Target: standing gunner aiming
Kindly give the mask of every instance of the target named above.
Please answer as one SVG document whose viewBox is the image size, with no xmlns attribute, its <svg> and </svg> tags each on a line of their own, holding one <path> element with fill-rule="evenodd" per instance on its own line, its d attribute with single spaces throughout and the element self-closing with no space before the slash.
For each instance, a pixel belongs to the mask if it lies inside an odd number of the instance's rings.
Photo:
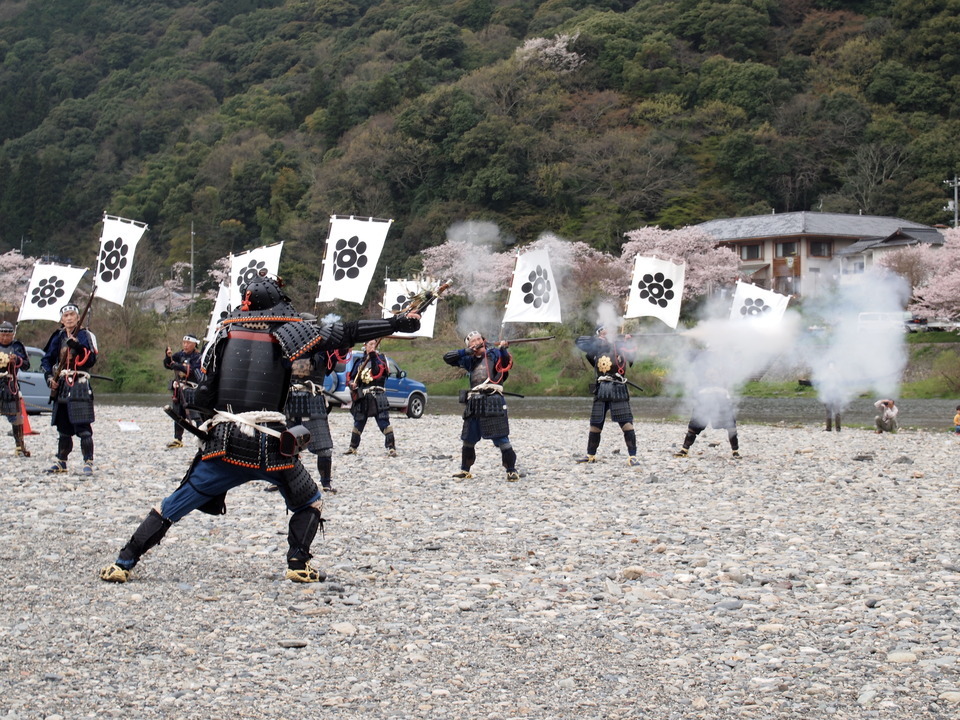
<svg viewBox="0 0 960 720">
<path fill-rule="evenodd" d="M 462 479 L 472 478 L 470 470 L 476 459 L 475 445 L 481 439 L 490 439 L 501 452 L 503 466 L 506 470 L 506 480 L 511 483 L 520 479 L 516 466 L 517 457 L 509 438 L 509 424 L 503 386 L 513 365 L 513 360 L 508 350 L 509 342 L 501 341 L 496 345 L 488 344 L 479 331 L 472 331 L 464 339 L 465 348 L 448 352 L 442 358 L 447 364 L 467 370 L 470 382 L 470 390 L 461 392 L 461 401 L 466 405 L 463 414 L 461 461 L 461 470 L 453 476 Z"/>
<path fill-rule="evenodd" d="M 297 455 L 310 436 L 303 426 L 287 429 L 283 412 L 290 384 L 292 361 L 320 350 L 332 350 L 399 331 L 412 332 L 419 328 L 419 315 L 412 313 L 387 319 L 316 325 L 305 321 L 293 308 L 277 280 L 260 275 L 242 287 L 243 305 L 224 319 L 203 364 L 204 378 L 196 392 L 196 406 L 213 417 L 199 429 L 204 441 L 178 489 L 148 513 L 113 563 L 100 570 L 100 579 L 110 582 L 126 582 L 142 555 L 160 542 L 172 524 L 196 509 L 212 514 L 224 514 L 226 492 L 247 482 L 259 479 L 276 485 L 290 512 L 286 578 L 294 582 L 309 583 L 322 581 L 326 575 L 309 564 L 312 543 L 322 523 L 322 493 Z"/>
<path fill-rule="evenodd" d="M 586 358 L 595 369 L 595 381 L 591 388 L 594 399 L 591 413 L 586 455 L 577 460 L 581 463 L 595 463 L 605 419 L 608 411 L 612 420 L 620 424 L 628 454 L 628 464 L 632 466 L 638 465 L 636 435 L 626 376 L 627 367 L 634 362 L 636 350 L 634 343 L 625 343 L 624 340 L 630 340 L 630 336 L 608 338 L 607 328 L 601 325 L 597 328 L 595 336 L 580 336 L 575 341 L 576 346 L 586 354 Z"/>
</svg>

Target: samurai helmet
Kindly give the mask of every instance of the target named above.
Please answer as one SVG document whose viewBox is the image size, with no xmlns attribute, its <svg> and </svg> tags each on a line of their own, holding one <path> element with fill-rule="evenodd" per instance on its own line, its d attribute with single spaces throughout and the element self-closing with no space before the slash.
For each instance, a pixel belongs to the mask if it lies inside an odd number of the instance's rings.
<svg viewBox="0 0 960 720">
<path fill-rule="evenodd" d="M 281 290 L 281 283 L 277 280 L 269 277 L 261 270 L 261 274 L 254 277 L 239 288 L 243 298 L 242 311 L 251 311 L 264 310 L 274 307 L 287 299 Z"/>
</svg>

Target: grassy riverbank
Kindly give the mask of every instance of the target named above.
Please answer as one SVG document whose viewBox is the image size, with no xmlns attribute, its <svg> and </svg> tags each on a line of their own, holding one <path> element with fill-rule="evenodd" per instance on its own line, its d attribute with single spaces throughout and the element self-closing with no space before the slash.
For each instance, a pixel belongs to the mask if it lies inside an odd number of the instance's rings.
<svg viewBox="0 0 960 720">
<path fill-rule="evenodd" d="M 511 373 L 510 390 L 527 395 L 554 397 L 585 395 L 594 373 L 570 337 L 558 337 L 551 340 L 512 346 L 516 369 Z M 909 359 L 900 393 L 902 398 L 948 398 L 957 396 L 960 390 L 960 338 L 953 333 L 925 333 L 908 338 Z M 457 371 L 444 363 L 441 356 L 459 345 L 446 339 L 386 340 L 381 346 L 411 377 L 425 383 L 430 393 L 436 395 L 455 395 L 464 385 Z M 156 392 L 165 388 L 170 375 L 161 366 L 163 345 L 145 348 L 125 347 L 103 349 L 101 371 L 115 378 L 115 383 L 103 383 L 99 389 L 103 392 Z M 757 397 L 815 397 L 815 389 L 798 383 L 802 376 L 791 377 L 764 377 L 745 386 L 742 394 Z M 631 370 L 630 379 L 652 396 L 663 394 L 667 368 L 652 357 L 639 361 Z M 929 338 L 933 342 L 913 342 L 914 337 L 922 340 L 939 335 L 951 338 Z"/>
</svg>

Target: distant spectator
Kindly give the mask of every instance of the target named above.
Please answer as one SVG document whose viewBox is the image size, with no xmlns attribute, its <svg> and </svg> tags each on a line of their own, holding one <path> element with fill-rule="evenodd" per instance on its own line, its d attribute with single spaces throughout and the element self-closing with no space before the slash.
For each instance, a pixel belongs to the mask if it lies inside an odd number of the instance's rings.
<svg viewBox="0 0 960 720">
<path fill-rule="evenodd" d="M 892 399 L 884 399 L 876 401 L 875 406 L 879 412 L 875 419 L 876 427 L 876 433 L 881 435 L 884 431 L 893 433 L 897 432 L 898 428 L 897 418 L 899 410 Z"/>
<path fill-rule="evenodd" d="M 954 424 L 954 428 L 955 434 L 960 435 L 960 404 L 956 408 L 956 413 L 953 420 Z"/>
</svg>

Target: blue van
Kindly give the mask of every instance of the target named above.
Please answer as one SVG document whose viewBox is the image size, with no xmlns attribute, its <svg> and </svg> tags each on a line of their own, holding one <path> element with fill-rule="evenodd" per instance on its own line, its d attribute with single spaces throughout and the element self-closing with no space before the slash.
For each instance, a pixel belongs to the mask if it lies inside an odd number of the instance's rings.
<svg viewBox="0 0 960 720">
<path fill-rule="evenodd" d="M 408 417 L 416 419 L 422 417 L 425 411 L 428 397 L 426 387 L 423 383 L 409 378 L 391 357 L 386 356 L 388 367 L 385 389 L 391 409 L 404 412 Z M 344 363 L 339 363 L 336 367 L 336 372 L 325 377 L 324 389 L 329 393 L 327 397 L 331 405 L 347 408 L 352 404 L 350 390 L 346 387 L 345 372 L 353 357 L 351 354 Z"/>
<path fill-rule="evenodd" d="M 20 388 L 26 408 L 28 414 L 33 415 L 52 411 L 52 406 L 49 402 L 50 390 L 46 383 L 40 366 L 40 362 L 43 356 L 43 352 L 39 347 L 25 346 L 30 362 L 30 370 L 17 372 L 20 383 Z"/>
</svg>

